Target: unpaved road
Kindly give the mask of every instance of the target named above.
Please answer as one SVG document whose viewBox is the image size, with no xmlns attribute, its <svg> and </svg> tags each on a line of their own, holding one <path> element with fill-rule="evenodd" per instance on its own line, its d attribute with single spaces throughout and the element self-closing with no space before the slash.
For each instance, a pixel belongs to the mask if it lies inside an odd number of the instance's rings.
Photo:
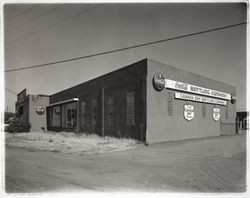
<svg viewBox="0 0 250 198">
<path fill-rule="evenodd" d="M 13 147 L 6 147 L 6 192 L 35 192 L 90 191 L 138 191 L 161 192 L 177 191 L 178 192 L 243 192 L 246 188 L 246 133 L 240 135 L 224 136 L 212 138 L 180 141 L 176 142 L 154 144 L 149 146 L 142 146 L 134 150 L 89 156 L 73 155 L 61 153 L 46 152 L 29 150 Z"/>
</svg>

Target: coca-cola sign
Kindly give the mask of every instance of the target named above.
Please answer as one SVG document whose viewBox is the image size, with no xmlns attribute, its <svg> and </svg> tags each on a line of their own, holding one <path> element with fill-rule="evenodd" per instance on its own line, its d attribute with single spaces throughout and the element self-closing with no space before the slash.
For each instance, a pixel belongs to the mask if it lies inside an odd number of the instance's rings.
<svg viewBox="0 0 250 198">
<path fill-rule="evenodd" d="M 39 116 L 40 115 L 44 114 L 45 110 L 43 107 L 39 106 L 36 108 L 36 112 Z"/>
<path fill-rule="evenodd" d="M 161 74 L 159 73 L 155 75 L 153 79 L 153 85 L 156 90 L 159 91 L 163 90 L 165 86 L 165 77 Z"/>
</svg>

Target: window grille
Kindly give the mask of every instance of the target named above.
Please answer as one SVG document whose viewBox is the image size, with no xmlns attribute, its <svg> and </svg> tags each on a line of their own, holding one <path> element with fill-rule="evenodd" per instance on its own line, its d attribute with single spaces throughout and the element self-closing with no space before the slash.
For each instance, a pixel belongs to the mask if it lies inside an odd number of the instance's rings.
<svg viewBox="0 0 250 198">
<path fill-rule="evenodd" d="M 228 119 L 228 105 L 226 105 L 225 110 L 225 118 Z"/>
<path fill-rule="evenodd" d="M 168 91 L 167 101 L 168 105 L 167 103 L 168 107 L 168 116 L 172 116 L 173 114 L 173 92 Z"/>
<path fill-rule="evenodd" d="M 114 112 L 115 114 L 114 109 L 115 111 L 114 104 L 114 98 L 113 96 L 109 96 L 108 99 L 108 125 L 110 126 L 114 126 L 115 120 L 115 116 Z"/>
<path fill-rule="evenodd" d="M 86 121 L 86 102 L 84 101 L 82 102 L 81 103 L 81 124 L 84 125 L 85 125 Z"/>
<path fill-rule="evenodd" d="M 202 118 L 206 118 L 206 104 L 204 103 L 202 103 Z"/>
<path fill-rule="evenodd" d="M 76 102 L 72 102 L 74 103 L 63 104 L 62 107 L 62 126 L 65 127 L 69 127 L 71 128 L 76 126 L 77 113 L 76 110 L 77 112 Z"/>
<path fill-rule="evenodd" d="M 127 125 L 134 125 L 135 123 L 135 109 L 134 94 L 135 96 L 134 92 L 128 92 L 126 95 L 127 111 Z"/>
<path fill-rule="evenodd" d="M 92 124 L 95 125 L 97 124 L 97 100 L 96 99 L 92 99 Z"/>
</svg>

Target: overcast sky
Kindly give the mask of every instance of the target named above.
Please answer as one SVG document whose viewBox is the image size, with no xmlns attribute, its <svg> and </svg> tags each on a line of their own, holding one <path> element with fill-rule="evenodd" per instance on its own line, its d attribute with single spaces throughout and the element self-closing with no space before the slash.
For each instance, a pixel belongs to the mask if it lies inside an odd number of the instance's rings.
<svg viewBox="0 0 250 198">
<path fill-rule="evenodd" d="M 229 25 L 246 22 L 246 4 L 230 3 L 217 4 L 213 3 L 186 4 L 182 3 L 176 4 L 163 3 L 163 4 L 63 4 L 44 4 L 28 5 L 18 4 L 14 5 L 8 4 L 4 6 L 5 58 L 5 70 L 35 65 L 87 55 L 129 46 L 163 39 Z M 236 86 L 237 90 L 237 109 L 246 109 L 246 25 L 242 25 L 231 28 L 193 36 L 115 53 L 43 67 L 5 73 L 5 87 L 17 93 L 26 88 L 29 94 L 52 94 L 130 64 L 146 57 L 167 64 Z M 6 105 L 9 111 L 15 111 L 16 94 L 5 90 Z"/>
</svg>

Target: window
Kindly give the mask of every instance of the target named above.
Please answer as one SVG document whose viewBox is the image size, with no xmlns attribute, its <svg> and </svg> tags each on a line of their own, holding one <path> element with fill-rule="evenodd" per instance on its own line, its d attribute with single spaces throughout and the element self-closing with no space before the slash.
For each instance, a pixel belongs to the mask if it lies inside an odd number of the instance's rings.
<svg viewBox="0 0 250 198">
<path fill-rule="evenodd" d="M 134 125 L 135 123 L 135 107 L 134 96 L 134 92 L 128 92 L 126 95 L 127 112 L 127 125 Z"/>
<path fill-rule="evenodd" d="M 85 125 L 86 121 L 86 104 L 83 100 L 83 102 L 81 102 L 81 124 L 84 125 Z"/>
<path fill-rule="evenodd" d="M 225 110 L 225 118 L 228 119 L 228 105 L 226 105 Z"/>
<path fill-rule="evenodd" d="M 168 91 L 167 101 L 168 105 L 167 103 L 168 107 L 168 116 L 172 116 L 173 114 L 173 92 Z"/>
<path fill-rule="evenodd" d="M 62 126 L 64 127 L 68 127 L 72 128 L 76 126 L 77 113 L 76 112 L 76 102 L 72 103 L 70 103 L 62 105 Z"/>
<path fill-rule="evenodd" d="M 114 126 L 115 122 L 115 118 L 114 109 L 115 111 L 114 104 L 114 98 L 113 96 L 109 96 L 108 99 L 108 125 L 110 126 Z"/>
<path fill-rule="evenodd" d="M 204 103 L 202 103 L 202 118 L 206 118 L 206 104 Z"/>
<path fill-rule="evenodd" d="M 92 107 L 91 105 L 92 109 L 92 125 L 96 125 L 97 123 L 97 100 L 96 99 L 92 99 Z"/>
<path fill-rule="evenodd" d="M 51 123 L 50 123 L 52 127 L 60 127 L 61 113 L 61 111 L 60 106 L 55 106 L 53 107 L 52 107 L 50 112 L 51 118 Z"/>
</svg>

